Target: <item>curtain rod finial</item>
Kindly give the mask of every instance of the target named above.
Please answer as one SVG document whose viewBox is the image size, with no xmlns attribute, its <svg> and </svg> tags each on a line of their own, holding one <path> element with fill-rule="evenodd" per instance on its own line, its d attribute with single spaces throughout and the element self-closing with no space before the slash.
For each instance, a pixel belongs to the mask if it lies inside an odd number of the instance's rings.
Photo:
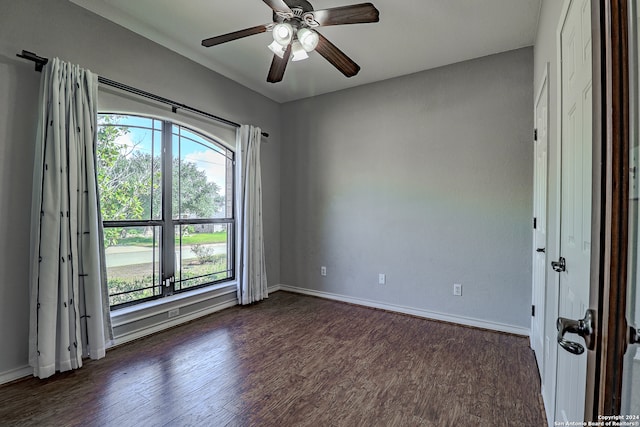
<svg viewBox="0 0 640 427">
<path fill-rule="evenodd" d="M 28 60 L 35 62 L 35 71 L 41 72 L 43 68 L 48 62 L 48 58 L 44 58 L 39 56 L 32 52 L 25 50 L 21 50 L 23 51 L 15 56 Z"/>
</svg>

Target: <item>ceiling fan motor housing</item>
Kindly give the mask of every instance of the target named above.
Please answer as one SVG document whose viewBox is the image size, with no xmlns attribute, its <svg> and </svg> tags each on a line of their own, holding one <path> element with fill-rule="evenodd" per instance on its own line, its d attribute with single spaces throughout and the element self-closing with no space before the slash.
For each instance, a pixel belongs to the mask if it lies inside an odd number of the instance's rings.
<svg viewBox="0 0 640 427">
<path fill-rule="evenodd" d="M 285 2 L 292 10 L 297 8 L 298 9 L 302 9 L 303 12 L 307 12 L 312 11 L 315 9 L 313 7 L 308 1 L 304 0 L 284 0 Z"/>
<path fill-rule="evenodd" d="M 314 10 L 313 6 L 306 0 L 285 0 L 285 2 L 289 7 L 293 13 L 292 17 L 282 13 L 275 11 L 273 13 L 273 21 L 277 23 L 282 22 L 289 22 L 293 25 L 298 27 L 301 26 L 305 19 L 304 15 L 310 12 L 313 12 Z"/>
</svg>

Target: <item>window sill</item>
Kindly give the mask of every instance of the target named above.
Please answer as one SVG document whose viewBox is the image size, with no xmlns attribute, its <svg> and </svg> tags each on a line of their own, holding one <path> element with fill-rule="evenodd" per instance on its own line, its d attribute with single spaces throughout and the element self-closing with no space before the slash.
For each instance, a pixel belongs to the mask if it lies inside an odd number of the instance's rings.
<svg viewBox="0 0 640 427">
<path fill-rule="evenodd" d="M 208 287 L 202 288 L 187 292 L 183 292 L 167 297 L 154 300 L 115 310 L 111 312 L 111 321 L 114 328 L 131 323 L 160 314 L 211 299 L 237 292 L 237 284 L 236 280 Z"/>
</svg>

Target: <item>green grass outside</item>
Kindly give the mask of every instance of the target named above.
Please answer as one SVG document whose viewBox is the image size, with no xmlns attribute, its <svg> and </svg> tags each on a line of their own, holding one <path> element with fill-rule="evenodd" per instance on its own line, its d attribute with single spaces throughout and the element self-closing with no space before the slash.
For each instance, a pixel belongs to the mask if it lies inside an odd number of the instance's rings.
<svg viewBox="0 0 640 427">
<path fill-rule="evenodd" d="M 222 232 L 210 233 L 196 233 L 188 235 L 182 237 L 182 241 L 183 245 L 201 244 L 224 243 L 227 241 L 227 233 L 223 230 Z M 149 247 L 153 246 L 153 241 L 151 237 L 135 236 L 118 239 L 117 244 L 119 246 L 136 246 Z M 176 238 L 176 243 L 180 242 L 178 238 Z"/>
</svg>

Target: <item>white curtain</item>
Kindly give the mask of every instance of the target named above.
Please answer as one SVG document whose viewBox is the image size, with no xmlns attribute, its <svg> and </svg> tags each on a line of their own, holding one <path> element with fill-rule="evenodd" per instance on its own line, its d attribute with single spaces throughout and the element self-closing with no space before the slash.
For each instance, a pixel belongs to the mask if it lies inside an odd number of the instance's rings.
<svg viewBox="0 0 640 427">
<path fill-rule="evenodd" d="M 263 237 L 261 172 L 260 161 L 261 129 L 257 127 L 243 125 L 238 129 L 237 139 L 236 162 L 237 185 L 239 190 L 236 194 L 237 225 L 238 299 L 240 304 L 244 305 L 259 301 L 268 297 L 265 259 Z"/>
<path fill-rule="evenodd" d="M 107 343 L 112 337 L 106 282 L 101 220 L 98 202 L 95 162 L 95 149 L 97 134 L 97 76 L 88 71 L 56 59 L 50 61 L 43 71 L 40 90 L 40 110 L 35 155 L 31 220 L 30 321 L 29 354 L 30 364 L 34 369 L 34 376 L 45 378 L 57 372 L 82 367 L 82 356 L 94 359 L 104 357 Z"/>
</svg>

